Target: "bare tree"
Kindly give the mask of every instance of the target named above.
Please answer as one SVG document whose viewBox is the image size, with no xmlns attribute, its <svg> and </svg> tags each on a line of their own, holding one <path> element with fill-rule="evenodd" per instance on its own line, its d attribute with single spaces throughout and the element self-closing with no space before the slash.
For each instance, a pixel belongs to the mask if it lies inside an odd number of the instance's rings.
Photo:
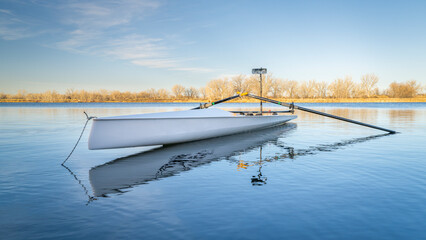
<svg viewBox="0 0 426 240">
<path fill-rule="evenodd" d="M 318 82 L 316 83 L 314 88 L 315 94 L 316 97 L 325 98 L 327 97 L 328 83 L 324 81 L 320 82 Z"/>
<path fill-rule="evenodd" d="M 206 87 L 201 87 L 199 90 L 199 94 L 202 99 L 206 99 L 207 98 Z"/>
<path fill-rule="evenodd" d="M 282 86 L 281 88 L 284 93 L 283 96 L 291 98 L 297 98 L 297 94 L 298 82 L 293 80 L 285 80 L 281 82 Z"/>
<path fill-rule="evenodd" d="M 121 92 L 116 90 L 114 92 L 113 90 L 110 94 L 111 96 L 111 100 L 114 101 L 120 101 L 121 99 Z"/>
<path fill-rule="evenodd" d="M 395 82 L 391 83 L 387 91 L 387 94 L 391 97 L 396 97 L 405 98 L 414 97 L 419 93 L 421 89 L 421 85 L 416 82 L 415 80 L 411 80 L 404 83 L 399 83 Z"/>
<path fill-rule="evenodd" d="M 422 91 L 422 87 L 420 83 L 416 83 L 418 82 L 415 80 L 410 80 L 408 81 L 407 82 L 407 83 L 413 90 L 414 91 L 414 95 L 412 96 L 415 96 L 421 92 Z"/>
<path fill-rule="evenodd" d="M 210 100 L 217 99 L 221 99 L 231 95 L 233 90 L 232 89 L 229 84 L 228 80 L 223 78 L 219 78 L 221 79 L 216 79 L 212 80 L 207 84 L 206 91 L 207 95 Z"/>
<path fill-rule="evenodd" d="M 198 98 L 199 94 L 198 90 L 196 88 L 192 87 L 185 89 L 185 97 L 192 99 Z"/>
<path fill-rule="evenodd" d="M 373 73 L 369 74 L 366 74 L 361 77 L 361 79 L 360 92 L 357 94 L 360 95 L 363 97 L 370 97 L 374 95 L 376 88 L 376 86 L 379 80 L 378 76 Z"/>
<path fill-rule="evenodd" d="M 42 101 L 47 102 L 57 102 L 62 100 L 62 96 L 57 92 L 55 90 L 51 91 L 49 90 L 42 93 Z M 88 101 L 88 95 L 86 95 L 86 100 L 84 101 Z"/>
<path fill-rule="evenodd" d="M 299 87 L 299 97 L 304 98 L 311 98 L 315 97 L 315 91 L 316 81 L 314 80 L 310 80 L 308 81 L 304 81 Z"/>
<path fill-rule="evenodd" d="M 101 89 L 98 91 L 98 95 L 99 94 L 101 99 L 103 99 L 100 101 L 110 101 L 110 91 L 109 91 L 105 89 Z"/>
<path fill-rule="evenodd" d="M 158 90 L 157 93 L 158 97 L 161 99 L 168 99 L 170 96 L 170 94 L 168 90 L 163 88 L 162 88 Z"/>
<path fill-rule="evenodd" d="M 258 75 L 248 75 L 246 79 L 247 92 L 253 93 L 259 95 L 260 95 L 260 79 Z"/>
<path fill-rule="evenodd" d="M 283 96 L 282 81 L 281 79 L 273 78 L 271 76 L 270 81 L 270 95 L 275 98 L 281 97 Z"/>
<path fill-rule="evenodd" d="M 275 79 L 272 74 L 266 74 L 262 76 L 262 95 L 264 96 L 268 96 L 272 95 L 272 86 L 275 80 Z"/>
<path fill-rule="evenodd" d="M 17 94 L 15 95 L 15 99 L 25 99 L 27 94 L 27 91 L 25 90 L 18 90 Z"/>
<path fill-rule="evenodd" d="M 75 95 L 76 91 L 72 88 L 68 88 L 67 90 L 66 88 L 65 97 L 70 100 L 72 99 L 75 99 Z"/>
<path fill-rule="evenodd" d="M 136 94 L 136 98 L 139 100 L 137 101 L 141 101 L 141 100 L 149 98 L 149 94 L 145 91 L 141 91 L 137 93 Z"/>
<path fill-rule="evenodd" d="M 260 96 L 260 79 L 259 75 L 255 74 L 256 75 L 247 75 L 244 82 L 245 82 L 244 86 L 245 92 L 248 92 L 256 94 Z M 270 74 L 266 75 L 262 75 L 262 95 L 265 96 L 272 94 L 273 89 L 272 91 L 273 82 L 276 81 L 272 76 L 273 75 Z"/>
<path fill-rule="evenodd" d="M 186 88 L 181 85 L 177 84 L 178 85 L 174 85 L 172 88 L 172 91 L 175 97 L 178 98 L 182 98 L 184 95 L 185 89 Z"/>
<path fill-rule="evenodd" d="M 353 83 L 352 78 L 353 77 L 347 76 L 344 78 L 339 78 L 334 81 L 329 85 L 329 89 L 331 93 L 332 96 L 336 98 L 349 98 L 353 96 L 353 92 L 355 87 L 354 81 Z"/>
<path fill-rule="evenodd" d="M 148 95 L 150 100 L 155 100 L 159 97 L 158 96 L 156 89 L 152 88 L 151 88 L 147 90 Z"/>
<path fill-rule="evenodd" d="M 232 86 L 233 94 L 237 93 L 238 92 L 247 92 L 249 89 L 249 85 L 247 81 L 246 82 L 246 77 L 243 75 L 239 75 L 232 77 L 230 82 Z"/>
</svg>

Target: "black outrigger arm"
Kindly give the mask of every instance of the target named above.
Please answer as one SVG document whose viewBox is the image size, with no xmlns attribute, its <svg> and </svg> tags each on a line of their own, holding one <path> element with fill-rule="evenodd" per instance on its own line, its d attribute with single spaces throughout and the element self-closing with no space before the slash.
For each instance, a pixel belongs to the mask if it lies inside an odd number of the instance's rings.
<svg viewBox="0 0 426 240">
<path fill-rule="evenodd" d="M 376 126 L 345 118 L 314 110 L 298 106 L 293 103 L 289 104 L 290 103 L 285 103 L 271 99 L 266 98 L 251 94 L 247 94 L 248 97 L 254 98 L 260 100 L 265 101 L 283 106 L 289 107 L 292 111 L 294 109 L 312 113 L 315 114 L 321 115 L 327 117 L 333 118 L 339 120 L 348 122 L 376 129 L 388 132 L 392 134 L 398 133 L 396 131 Z"/>
<path fill-rule="evenodd" d="M 208 103 L 200 104 L 200 106 L 192 109 L 192 110 L 199 109 L 204 109 L 212 106 L 215 105 L 228 101 L 233 100 L 233 99 L 247 95 L 249 93 L 242 93 L 238 92 L 237 95 L 236 95 L 223 99 L 214 102 Z"/>
</svg>

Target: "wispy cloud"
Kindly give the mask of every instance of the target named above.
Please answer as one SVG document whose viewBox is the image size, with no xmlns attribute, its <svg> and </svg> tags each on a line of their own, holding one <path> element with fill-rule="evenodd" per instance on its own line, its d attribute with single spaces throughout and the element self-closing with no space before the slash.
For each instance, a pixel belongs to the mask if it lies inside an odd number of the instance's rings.
<svg viewBox="0 0 426 240">
<path fill-rule="evenodd" d="M 192 67 L 188 68 L 182 67 L 176 67 L 171 70 L 181 71 L 198 72 L 203 73 L 208 72 L 212 72 L 216 70 L 209 68 L 198 68 Z"/>
<path fill-rule="evenodd" d="M 0 9 L 0 13 L 11 15 L 12 15 L 11 11 L 6 9 Z"/>
<path fill-rule="evenodd" d="M 28 26 L 23 20 L 19 18 L 11 11 L 7 9 L 0 9 L 0 38 L 4 39 L 5 40 L 16 40 L 36 35 L 32 32 L 28 30 Z"/>
<path fill-rule="evenodd" d="M 58 43 L 58 47 L 73 51 L 105 56 L 123 60 L 127 60 L 136 65 L 152 68 L 162 68 L 179 71 L 202 72 L 212 71 L 210 69 L 190 67 L 182 67 L 188 59 L 179 59 L 170 55 L 170 48 L 167 43 L 167 39 L 150 37 L 140 34 L 133 34 L 131 28 L 135 22 L 141 22 L 146 15 L 160 6 L 159 2 L 149 1 L 120 1 L 120 5 L 115 1 L 108 4 L 102 4 L 102 6 L 93 2 L 75 2 L 66 7 L 70 11 L 69 15 L 65 17 L 65 23 L 74 27 L 74 29 L 68 33 L 68 39 Z M 130 30 L 124 31 L 119 28 L 130 28 Z"/>
<path fill-rule="evenodd" d="M 79 48 L 84 48 L 79 50 L 85 50 L 90 46 L 95 46 L 106 41 L 110 42 L 113 40 L 129 34 L 126 29 L 132 28 L 132 23 L 143 17 L 151 11 L 156 9 L 160 5 L 150 0 L 141 1 L 127 0 L 115 0 L 113 1 L 74 1 L 52 7 L 63 13 L 59 21 L 69 30 L 65 34 L 66 40 L 60 41 L 58 46 L 68 49 Z"/>
<path fill-rule="evenodd" d="M 138 60 L 133 60 L 132 63 L 137 65 L 144 66 L 152 68 L 173 68 L 175 67 L 177 62 L 175 60 L 167 59 L 140 59 Z"/>
<path fill-rule="evenodd" d="M 116 57 L 120 59 L 129 60 L 139 59 L 154 58 L 163 58 L 168 56 L 167 52 L 168 48 L 163 45 L 163 39 L 159 38 L 150 38 L 142 36 L 143 35 L 131 34 L 117 39 L 113 39 L 107 43 L 106 49 L 104 52 L 106 55 Z"/>
<path fill-rule="evenodd" d="M 28 33 L 25 29 L 17 29 L 9 26 L 3 22 L 4 23 L 0 23 L 0 35 L 2 39 L 7 40 L 16 40 L 28 37 L 33 35 Z"/>
<path fill-rule="evenodd" d="M 48 11 L 54 12 L 56 24 L 53 28 L 58 32 L 59 37 L 52 40 L 48 45 L 67 51 L 106 57 L 128 61 L 136 65 L 152 68 L 161 68 L 178 71 L 201 72 L 209 72 L 213 69 L 186 66 L 190 60 L 186 57 L 173 56 L 173 49 L 183 44 L 174 42 L 173 38 L 168 38 L 166 34 L 159 36 L 150 36 L 149 32 L 144 33 L 144 28 L 147 24 L 146 19 L 157 11 L 162 6 L 158 0 L 119 0 L 99 1 L 67 0 L 59 4 L 54 4 L 50 2 L 34 1 L 34 3 Z M 35 34 L 27 29 L 24 24 L 18 24 L 18 19 L 9 9 L 0 9 L 0 36 L 6 40 L 14 40 L 31 36 Z"/>
</svg>

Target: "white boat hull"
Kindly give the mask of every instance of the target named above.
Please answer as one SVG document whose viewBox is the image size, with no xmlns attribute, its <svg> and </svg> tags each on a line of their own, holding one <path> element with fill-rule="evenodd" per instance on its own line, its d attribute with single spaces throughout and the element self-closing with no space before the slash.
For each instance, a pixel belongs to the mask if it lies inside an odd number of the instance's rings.
<svg viewBox="0 0 426 240">
<path fill-rule="evenodd" d="M 199 110 L 182 111 L 169 113 L 143 114 L 130 116 L 103 118 L 94 119 L 89 139 L 89 149 L 93 150 L 98 149 L 104 149 L 173 144 L 192 141 L 222 136 L 278 125 L 296 118 L 296 115 L 278 115 L 256 116 L 235 116 L 228 112 L 218 109 L 203 109 Z"/>
</svg>

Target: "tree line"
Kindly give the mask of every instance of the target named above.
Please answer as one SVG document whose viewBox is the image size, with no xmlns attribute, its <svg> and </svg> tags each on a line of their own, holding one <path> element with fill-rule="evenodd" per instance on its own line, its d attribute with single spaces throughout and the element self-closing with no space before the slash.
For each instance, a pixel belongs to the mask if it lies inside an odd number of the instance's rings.
<svg viewBox="0 0 426 240">
<path fill-rule="evenodd" d="M 225 77 L 214 79 L 208 82 L 206 86 L 200 88 L 190 87 L 186 87 L 179 84 L 173 86 L 170 90 L 162 88 L 158 89 L 151 88 L 140 92 L 98 90 L 94 91 L 67 89 L 65 93 L 60 93 L 51 90 L 41 93 L 29 93 L 24 90 L 18 91 L 18 94 L 10 94 L 0 93 L 0 101 L 9 100 L 43 102 L 135 102 L 185 100 L 203 100 L 210 101 L 224 98 L 234 95 L 238 92 L 248 92 L 256 94 L 260 94 L 260 83 L 259 76 L 255 75 L 239 75 L 231 77 Z M 417 81 L 413 80 L 402 82 L 394 82 L 390 84 L 388 88 L 384 90 L 380 90 L 377 86 L 379 79 L 377 75 L 373 74 L 366 74 L 361 77 L 360 81 L 355 81 L 349 76 L 338 78 L 331 82 L 320 81 L 312 80 L 299 82 L 294 80 L 290 80 L 277 78 L 271 75 L 263 79 L 262 84 L 262 95 L 267 97 L 276 98 L 305 99 L 314 99 L 319 98 L 323 99 L 330 98 L 340 99 L 345 98 L 373 98 L 377 97 L 408 98 L 416 97 L 417 95 L 422 94 L 423 88 Z"/>
</svg>

